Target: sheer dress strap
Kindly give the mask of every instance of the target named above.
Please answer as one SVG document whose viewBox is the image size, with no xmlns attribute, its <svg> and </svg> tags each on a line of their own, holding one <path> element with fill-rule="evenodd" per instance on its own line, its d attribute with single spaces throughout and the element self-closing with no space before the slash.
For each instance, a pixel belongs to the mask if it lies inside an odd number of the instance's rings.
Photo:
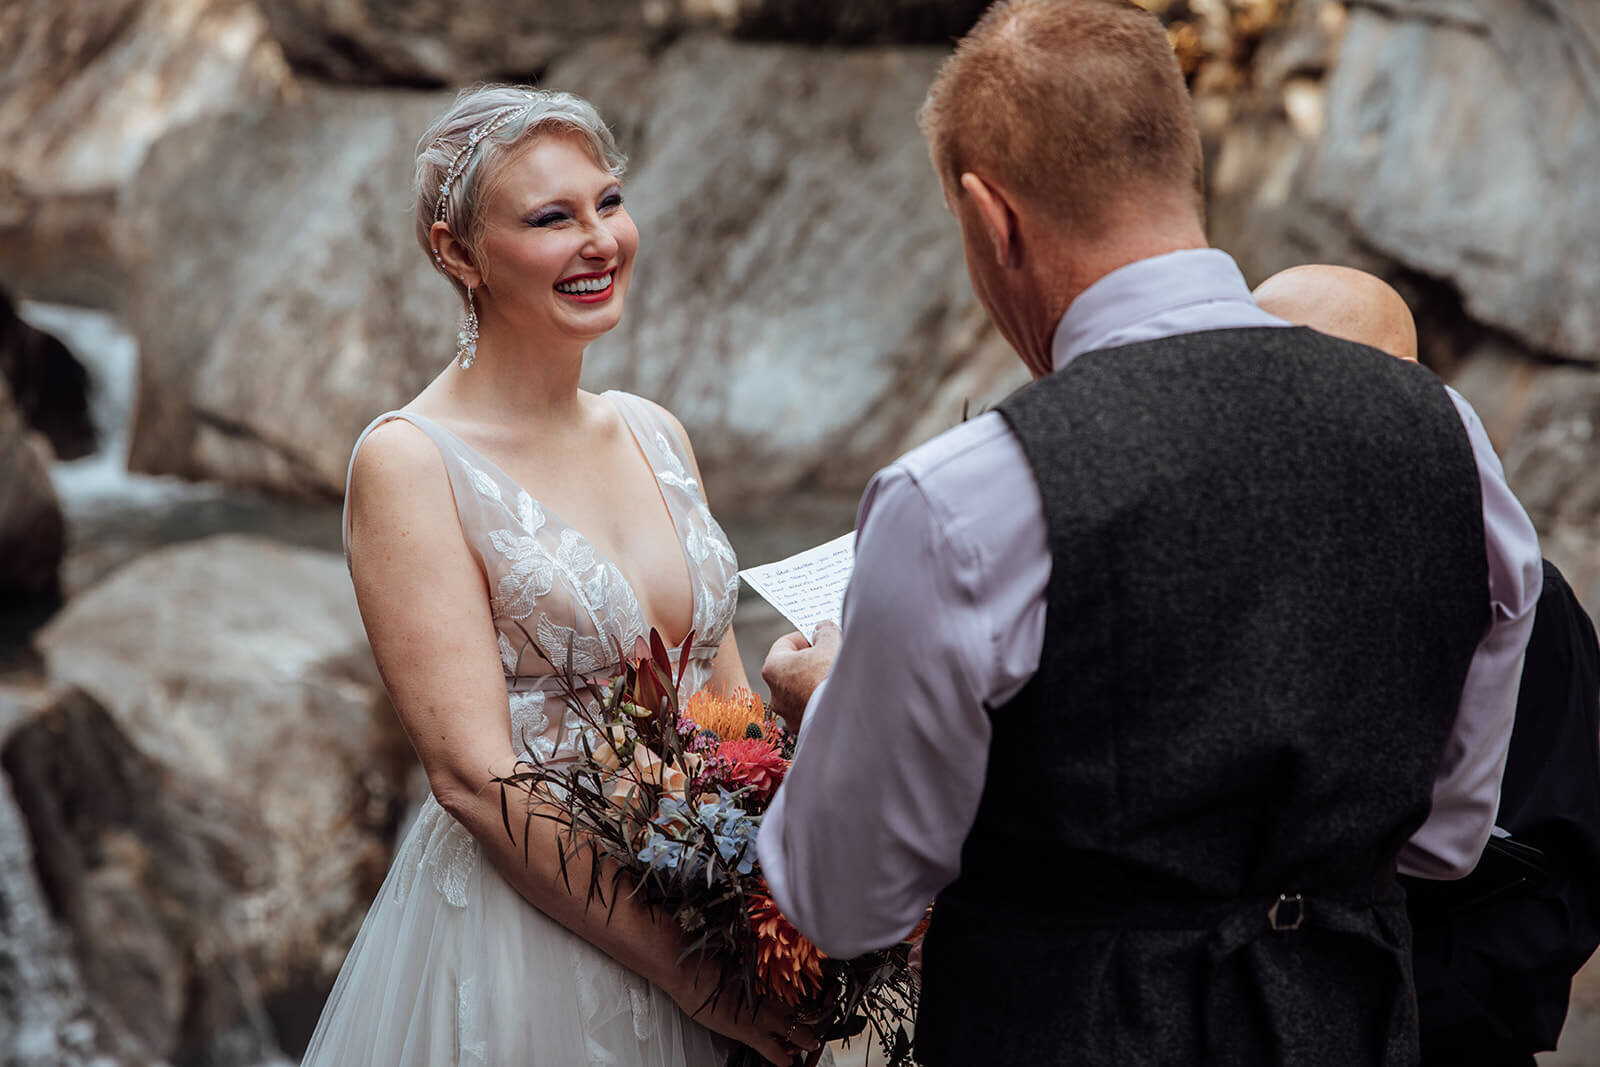
<svg viewBox="0 0 1600 1067">
<path fill-rule="evenodd" d="M 470 471 L 463 463 L 459 448 L 452 436 L 436 423 L 424 416 L 401 410 L 393 410 L 378 416 L 362 432 L 353 446 L 347 473 L 343 513 L 341 522 L 343 547 L 347 568 L 350 564 L 350 490 L 356 458 L 360 449 L 370 435 L 381 426 L 393 421 L 406 421 L 427 435 L 439 451 L 448 477 L 458 517 L 462 524 L 466 542 L 483 563 L 475 538 L 471 536 L 467 518 L 462 512 L 464 501 L 473 500 Z"/>
</svg>

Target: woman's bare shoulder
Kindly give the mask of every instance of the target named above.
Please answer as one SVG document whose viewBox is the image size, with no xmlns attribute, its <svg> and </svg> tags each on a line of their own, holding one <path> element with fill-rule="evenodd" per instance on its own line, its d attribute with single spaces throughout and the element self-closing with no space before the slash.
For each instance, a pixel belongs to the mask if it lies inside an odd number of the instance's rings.
<svg viewBox="0 0 1600 1067">
<path fill-rule="evenodd" d="M 425 431 L 405 419 L 396 418 L 385 422 L 371 430 L 360 444 L 352 461 L 349 503 L 353 514 L 378 510 L 386 512 L 435 513 L 440 501 L 448 501 L 450 490 L 445 461 L 438 447 Z"/>
</svg>

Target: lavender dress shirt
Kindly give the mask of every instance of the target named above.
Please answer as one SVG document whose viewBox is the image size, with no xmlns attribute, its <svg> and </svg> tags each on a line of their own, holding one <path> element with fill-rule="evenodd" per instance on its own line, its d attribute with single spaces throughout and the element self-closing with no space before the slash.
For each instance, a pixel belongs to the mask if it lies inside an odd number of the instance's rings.
<svg viewBox="0 0 1600 1067">
<path fill-rule="evenodd" d="M 826 953 L 846 957 L 894 943 L 912 929 L 938 891 L 954 880 L 983 789 L 990 736 L 989 712 L 1011 699 L 1037 670 L 1041 657 L 1051 560 L 1039 491 L 1019 444 L 997 412 L 968 420 L 878 472 L 866 490 L 858 514 L 855 569 L 844 604 L 842 648 L 828 680 L 813 694 L 802 725 L 795 760 L 764 821 L 757 848 L 775 899 L 785 914 Z M 1401 872 L 1432 878 L 1460 877 L 1473 869 L 1494 823 L 1525 648 L 1543 578 L 1535 529 L 1511 492 L 1477 415 L 1452 391 L 1477 461 L 1482 493 L 1492 621 L 1468 670 L 1457 718 L 1434 785 L 1431 815 L 1400 854 Z M 1072 304 L 1053 335 L 1053 364 L 1057 370 L 1084 352 L 1190 332 L 1226 328 L 1289 325 L 1259 309 L 1234 261 L 1222 251 L 1180 251 L 1130 264 L 1100 279 Z"/>
</svg>

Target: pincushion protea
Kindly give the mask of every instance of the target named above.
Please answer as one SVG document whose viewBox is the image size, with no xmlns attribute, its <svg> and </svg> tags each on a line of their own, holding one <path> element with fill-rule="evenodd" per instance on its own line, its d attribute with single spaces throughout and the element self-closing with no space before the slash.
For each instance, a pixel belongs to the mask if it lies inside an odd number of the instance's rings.
<svg viewBox="0 0 1600 1067">
<path fill-rule="evenodd" d="M 708 690 L 702 690 L 691 696 L 684 706 L 684 715 L 693 721 L 698 728 L 714 731 L 723 742 L 747 737 L 749 726 L 754 725 L 765 735 L 768 726 L 764 707 L 758 695 L 741 686 L 724 695 L 718 695 Z"/>
<path fill-rule="evenodd" d="M 770 895 L 757 889 L 748 893 L 748 910 L 758 941 L 756 956 L 757 975 L 765 992 L 787 1005 L 795 1006 L 820 990 L 822 971 L 820 951 L 783 917 Z"/>
</svg>

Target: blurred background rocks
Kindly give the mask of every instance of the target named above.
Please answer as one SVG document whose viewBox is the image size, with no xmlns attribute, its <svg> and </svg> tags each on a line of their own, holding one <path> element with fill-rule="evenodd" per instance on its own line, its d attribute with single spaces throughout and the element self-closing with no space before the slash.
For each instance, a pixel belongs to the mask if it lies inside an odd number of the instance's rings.
<svg viewBox="0 0 1600 1067">
<path fill-rule="evenodd" d="M 862 485 L 882 463 L 1006 395 L 1025 375 L 978 307 L 913 116 L 933 69 L 985 4 L 947 0 L 12 0 L 0 13 L 0 360 L 0 1063 L 266 1063 L 297 1054 L 387 862 L 415 771 L 368 655 L 339 553 L 338 507 L 350 445 L 368 419 L 407 400 L 451 357 L 459 307 L 412 238 L 410 179 L 415 137 L 463 84 L 502 78 L 573 89 L 597 102 L 629 156 L 628 201 L 643 240 L 624 324 L 591 349 L 586 384 L 652 396 L 676 412 L 692 435 L 711 498 L 746 563 L 763 562 L 848 530 Z M 1600 409 L 1600 221 L 1600 7 L 1582 0 L 1140 0 L 1163 17 L 1190 82 L 1207 149 L 1210 235 L 1255 281 L 1296 262 L 1339 262 L 1376 271 L 1398 286 L 1418 315 L 1424 359 L 1475 403 L 1552 557 L 1591 609 L 1600 603 L 1600 477 L 1591 461 Z M 782 621 L 755 599 L 740 605 L 739 632 L 752 676 Z M 1573 1027 L 1593 1026 L 1595 996 L 1582 995 Z M 1547 1064 L 1593 1063 L 1565 1050 Z"/>
</svg>

